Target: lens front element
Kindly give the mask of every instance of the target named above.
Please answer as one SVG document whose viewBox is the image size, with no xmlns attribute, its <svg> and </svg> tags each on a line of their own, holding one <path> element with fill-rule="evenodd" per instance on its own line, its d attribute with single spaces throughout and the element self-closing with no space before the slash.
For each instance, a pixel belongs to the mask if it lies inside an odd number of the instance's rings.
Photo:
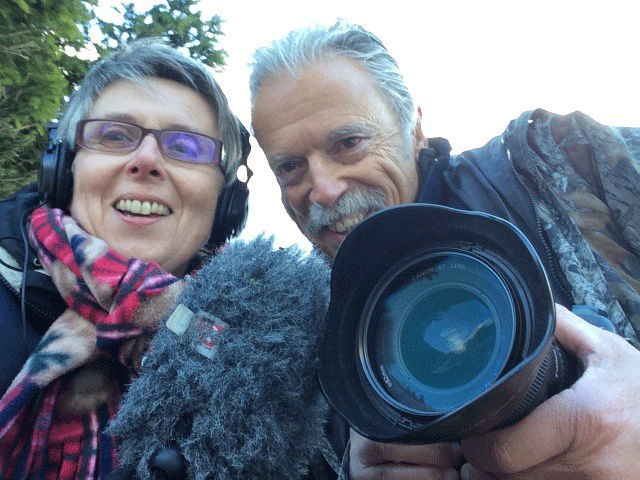
<svg viewBox="0 0 640 480">
<path fill-rule="evenodd" d="M 358 339 L 360 370 L 370 388 L 372 397 L 404 412 L 420 415 L 433 415 L 447 413 L 473 400 L 498 378 L 508 362 L 516 334 L 516 310 L 510 290 L 490 260 L 468 251 L 432 251 L 409 262 L 401 262 L 402 268 L 383 277 L 374 290 L 363 313 Z"/>
</svg>

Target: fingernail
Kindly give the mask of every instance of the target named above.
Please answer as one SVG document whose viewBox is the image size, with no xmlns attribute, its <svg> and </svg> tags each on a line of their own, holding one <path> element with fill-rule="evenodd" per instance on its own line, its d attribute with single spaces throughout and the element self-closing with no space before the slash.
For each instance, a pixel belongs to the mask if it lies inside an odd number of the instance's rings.
<svg viewBox="0 0 640 480">
<path fill-rule="evenodd" d="M 445 473 L 444 480 L 459 480 L 460 478 L 459 474 L 454 470 L 449 470 Z"/>
<path fill-rule="evenodd" d="M 470 480 L 470 466 L 469 464 L 465 464 L 461 467 L 460 476 L 460 480 Z"/>
<path fill-rule="evenodd" d="M 457 442 L 453 442 L 452 444 L 451 442 L 452 455 L 456 458 L 462 458 L 463 454 L 461 445 Z"/>
</svg>

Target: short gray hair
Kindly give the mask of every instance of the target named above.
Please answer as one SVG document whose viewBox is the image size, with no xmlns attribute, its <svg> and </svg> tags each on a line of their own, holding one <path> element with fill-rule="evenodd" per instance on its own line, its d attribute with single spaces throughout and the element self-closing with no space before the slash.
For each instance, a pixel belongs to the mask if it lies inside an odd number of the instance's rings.
<svg viewBox="0 0 640 480">
<path fill-rule="evenodd" d="M 96 100 L 110 84 L 123 80 L 128 80 L 143 84 L 146 78 L 161 78 L 175 81 L 192 89 L 203 97 L 211 107 L 216 117 L 216 122 L 223 144 L 222 160 L 221 165 L 225 173 L 227 184 L 235 179 L 242 153 L 241 124 L 235 115 L 230 111 L 227 100 L 220 87 L 204 64 L 182 54 L 159 39 L 147 39 L 134 40 L 105 58 L 98 61 L 89 71 L 66 105 L 58 126 L 57 138 L 75 145 L 77 123 L 88 116 Z"/>
<path fill-rule="evenodd" d="M 253 70 L 250 77 L 251 102 L 253 106 L 260 90 L 267 80 L 284 71 L 295 77 L 298 71 L 330 55 L 340 55 L 355 61 L 369 73 L 375 85 L 398 121 L 399 128 L 407 136 L 413 132 L 416 117 L 415 104 L 396 61 L 390 54 L 380 39 L 360 26 L 340 21 L 331 26 L 319 26 L 292 31 L 283 38 L 255 51 L 253 57 Z"/>
</svg>

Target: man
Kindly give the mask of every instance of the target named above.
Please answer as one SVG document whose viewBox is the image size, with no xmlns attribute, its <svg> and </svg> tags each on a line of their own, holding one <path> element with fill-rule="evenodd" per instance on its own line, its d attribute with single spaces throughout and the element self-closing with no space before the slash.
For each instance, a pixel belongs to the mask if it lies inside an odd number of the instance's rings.
<svg viewBox="0 0 640 480">
<path fill-rule="evenodd" d="M 584 303 L 610 317 L 621 337 L 594 327 L 559 305 L 556 336 L 561 343 L 582 361 L 586 373 L 569 389 L 549 399 L 516 425 L 460 442 L 466 463 L 460 471 L 461 453 L 457 444 L 415 446 L 378 444 L 351 432 L 349 471 L 352 478 L 524 479 L 569 478 L 606 479 L 640 477 L 640 412 L 636 400 L 640 390 L 640 353 L 630 345 L 638 346 L 640 307 L 640 216 L 639 167 L 632 150 L 640 144 L 638 131 L 607 128 L 579 113 L 561 117 L 542 111 L 528 112 L 510 124 L 506 132 L 483 147 L 451 158 L 446 140 L 424 138 L 420 126 L 420 117 L 395 63 L 378 38 L 359 27 L 338 23 L 332 27 L 298 31 L 256 52 L 251 82 L 253 129 L 281 188 L 283 204 L 292 219 L 317 248 L 332 258 L 348 232 L 369 214 L 387 206 L 413 202 L 426 202 L 491 213 L 513 222 L 532 240 L 550 275 L 557 303 L 569 308 Z"/>
</svg>

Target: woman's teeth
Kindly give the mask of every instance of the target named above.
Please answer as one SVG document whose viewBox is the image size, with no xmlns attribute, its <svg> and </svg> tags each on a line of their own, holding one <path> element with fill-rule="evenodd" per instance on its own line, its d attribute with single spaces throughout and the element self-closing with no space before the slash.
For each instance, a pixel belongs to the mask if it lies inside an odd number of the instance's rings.
<svg viewBox="0 0 640 480">
<path fill-rule="evenodd" d="M 165 216 L 170 214 L 169 208 L 156 202 L 143 201 L 137 200 L 128 200 L 121 200 L 116 203 L 116 209 L 123 212 L 127 212 L 138 215 L 156 215 Z"/>
</svg>

